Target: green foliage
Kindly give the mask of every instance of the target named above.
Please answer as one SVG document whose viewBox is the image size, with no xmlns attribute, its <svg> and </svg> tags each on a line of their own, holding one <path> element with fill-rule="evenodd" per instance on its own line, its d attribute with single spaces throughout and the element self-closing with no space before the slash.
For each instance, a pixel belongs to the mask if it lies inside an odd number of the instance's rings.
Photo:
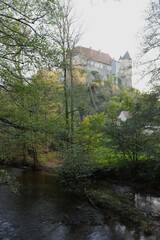
<svg viewBox="0 0 160 240">
<path fill-rule="evenodd" d="M 92 160 L 94 166 L 97 167 L 107 167 L 116 162 L 117 161 L 117 157 L 115 154 L 114 148 L 111 148 L 109 144 L 108 145 L 109 139 L 109 138 L 103 131 L 103 130 L 105 123 L 105 119 L 106 117 L 104 113 L 98 113 L 100 114 L 90 115 L 84 118 L 82 122 L 80 127 L 77 132 L 77 136 L 80 142 L 84 144 L 87 147 L 89 155 Z"/>
<path fill-rule="evenodd" d="M 0 170 L 0 184 L 7 183 L 11 188 L 14 193 L 18 193 L 19 191 L 20 186 L 18 182 L 17 182 L 15 178 L 11 177 L 7 171 L 8 170 Z"/>
<path fill-rule="evenodd" d="M 159 136 L 159 106 L 158 96 L 153 93 L 146 94 L 138 95 L 134 100 L 131 105 L 130 110 L 130 117 L 125 122 L 119 121 L 113 122 L 108 119 L 106 123 L 106 132 L 110 137 L 112 146 L 115 146 L 116 151 L 121 151 L 124 158 L 130 160 L 137 161 L 144 158 L 150 158 L 157 157 L 159 152 L 159 147 L 157 143 Z"/>
<path fill-rule="evenodd" d="M 98 168 L 109 168 L 114 165 L 117 164 L 118 160 L 120 156 L 119 157 L 117 153 L 116 155 L 114 149 L 111 148 L 106 146 L 105 144 L 101 142 L 102 143 L 98 145 L 100 146 L 95 147 L 92 151 L 92 155 L 94 160 L 94 166 Z"/>
<path fill-rule="evenodd" d="M 62 183 L 63 183 L 68 186 L 78 190 L 79 186 L 80 187 L 84 188 L 88 182 L 88 178 L 91 177 L 93 171 L 93 167 L 91 163 L 91 159 L 89 158 L 87 150 L 84 146 L 80 145 L 71 145 L 70 148 L 68 148 L 64 154 L 64 163 L 63 165 L 59 171 L 59 177 Z"/>
<path fill-rule="evenodd" d="M 3 90 L 1 96 L 2 102 L 1 100 L 0 119 L 2 120 L 0 133 L 1 137 L 0 141 L 1 143 L 0 160 L 10 161 L 10 160 L 19 162 L 20 158 L 24 165 L 33 158 L 35 150 L 37 155 L 39 151 L 42 151 L 45 147 L 46 151 L 52 143 L 53 145 L 53 134 L 56 135 L 56 129 L 62 129 L 63 125 L 63 107 L 61 95 L 62 90 L 61 86 L 57 81 L 57 75 L 53 73 L 49 73 L 41 72 L 34 76 L 32 80 L 29 84 L 19 83 L 15 83 L 14 90 L 10 96 Z M 8 142 L 10 147 L 8 149 Z"/>
<path fill-rule="evenodd" d="M 118 114 L 119 114 L 122 107 L 121 103 L 114 98 L 116 97 L 112 97 L 107 104 L 107 108 L 110 119 L 111 117 L 114 121 L 114 119 L 117 119 Z"/>
</svg>

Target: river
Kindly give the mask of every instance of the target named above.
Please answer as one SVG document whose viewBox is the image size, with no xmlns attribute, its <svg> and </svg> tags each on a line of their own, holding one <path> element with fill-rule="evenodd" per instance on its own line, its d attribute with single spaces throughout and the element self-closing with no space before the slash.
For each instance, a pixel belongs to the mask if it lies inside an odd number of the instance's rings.
<svg viewBox="0 0 160 240">
<path fill-rule="evenodd" d="M 109 225 L 104 218 L 103 213 L 96 209 L 86 200 L 73 193 L 67 191 L 58 184 L 54 176 L 45 172 L 35 172 L 13 168 L 9 170 L 9 174 L 15 177 L 20 184 L 19 194 L 14 193 L 7 184 L 0 184 L 0 240 L 160 240 L 160 227 L 158 230 L 160 223 L 158 220 L 160 217 L 160 197 L 142 194 L 138 192 L 134 192 L 134 199 L 136 207 L 140 209 L 146 214 L 150 214 L 155 222 L 156 228 L 152 236 L 144 236 L 143 233 L 139 232 L 135 229 L 126 229 L 128 228 L 119 222 Z M 116 191 L 123 191 L 125 187 L 116 186 L 118 190 Z"/>
</svg>

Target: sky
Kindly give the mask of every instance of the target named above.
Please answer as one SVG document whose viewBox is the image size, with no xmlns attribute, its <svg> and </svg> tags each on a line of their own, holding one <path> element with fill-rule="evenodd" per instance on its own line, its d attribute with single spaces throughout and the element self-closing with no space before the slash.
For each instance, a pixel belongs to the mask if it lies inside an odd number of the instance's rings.
<svg viewBox="0 0 160 240">
<path fill-rule="evenodd" d="M 76 15 L 79 16 L 79 21 L 82 25 L 82 30 L 83 34 L 81 39 L 78 45 L 86 47 L 91 47 L 96 50 L 100 50 L 108 54 L 117 60 L 119 59 L 120 55 L 124 55 L 127 50 L 128 50 L 133 60 L 135 62 L 138 51 L 139 36 L 142 32 L 142 28 L 145 22 L 144 19 L 144 12 L 147 7 L 149 0 L 109 0 L 105 2 L 102 0 L 73 0 L 74 6 L 76 11 Z M 143 81 L 137 80 L 137 75 L 133 77 L 133 82 L 134 86 L 142 91 L 146 88 Z"/>
</svg>

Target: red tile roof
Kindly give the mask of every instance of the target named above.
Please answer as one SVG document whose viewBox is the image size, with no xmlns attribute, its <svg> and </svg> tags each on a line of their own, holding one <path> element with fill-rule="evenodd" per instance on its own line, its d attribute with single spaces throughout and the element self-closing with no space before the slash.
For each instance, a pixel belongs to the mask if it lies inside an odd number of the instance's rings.
<svg viewBox="0 0 160 240">
<path fill-rule="evenodd" d="M 112 59 L 109 54 L 101 52 L 99 49 L 99 51 L 95 50 L 91 49 L 93 48 L 88 48 L 80 46 L 79 46 L 75 48 L 75 52 L 74 50 L 75 55 L 77 54 L 81 54 L 82 56 L 83 57 L 90 60 L 103 63 L 107 65 L 111 65 Z"/>
</svg>

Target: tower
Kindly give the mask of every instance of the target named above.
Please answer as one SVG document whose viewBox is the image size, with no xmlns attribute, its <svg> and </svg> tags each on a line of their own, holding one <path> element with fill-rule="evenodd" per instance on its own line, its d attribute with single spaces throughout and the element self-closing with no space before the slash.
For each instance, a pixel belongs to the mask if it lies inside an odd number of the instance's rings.
<svg viewBox="0 0 160 240">
<path fill-rule="evenodd" d="M 119 63 L 120 61 L 120 66 L 118 74 L 118 79 L 119 85 L 124 86 L 122 87 L 127 87 L 131 88 L 132 86 L 132 60 L 128 51 L 123 55 L 125 56 L 121 57 L 120 56 Z"/>
</svg>

